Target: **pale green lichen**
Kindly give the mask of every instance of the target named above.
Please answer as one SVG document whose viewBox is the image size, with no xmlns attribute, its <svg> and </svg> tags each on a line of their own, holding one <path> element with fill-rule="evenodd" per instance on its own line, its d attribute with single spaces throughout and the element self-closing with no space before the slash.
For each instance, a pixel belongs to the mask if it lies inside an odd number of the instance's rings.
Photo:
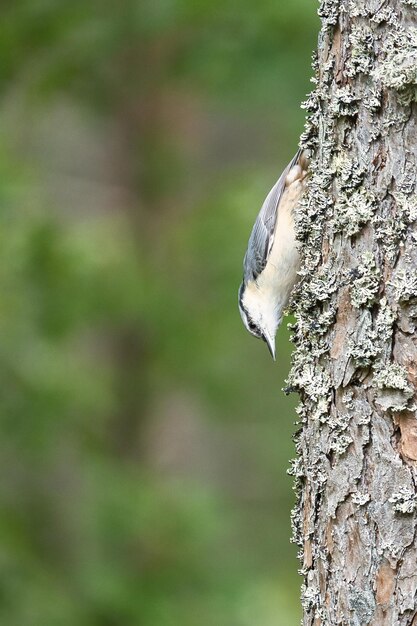
<svg viewBox="0 0 417 626">
<path fill-rule="evenodd" d="M 332 430 L 343 431 L 348 427 L 351 417 L 348 413 L 342 413 L 336 412 L 334 415 L 330 416 L 327 423 Z"/>
<path fill-rule="evenodd" d="M 387 301 L 386 297 L 383 297 L 379 304 L 379 308 L 375 323 L 376 333 L 379 340 L 384 343 L 390 342 L 392 337 L 392 330 L 393 324 L 395 320 L 395 316 Z"/>
<path fill-rule="evenodd" d="M 363 106 L 369 110 L 369 111 L 374 112 L 381 108 L 381 104 L 382 98 L 382 94 L 381 90 L 375 87 L 371 87 L 367 93 L 363 96 L 362 102 Z"/>
<path fill-rule="evenodd" d="M 389 499 L 390 503 L 394 504 L 394 510 L 399 513 L 404 514 L 412 514 L 417 508 L 417 495 L 414 491 L 410 489 L 405 487 L 401 487 L 398 492 L 394 493 Z"/>
<path fill-rule="evenodd" d="M 317 266 L 320 260 L 320 253 L 323 230 L 322 224 L 328 213 L 331 202 L 327 191 L 332 179 L 332 175 L 325 163 L 312 163 L 310 167 L 310 176 L 308 182 L 308 192 L 303 198 L 299 205 L 295 215 L 297 239 L 303 243 L 303 247 L 306 252 L 305 257 L 305 261 L 302 270 L 309 272 Z M 304 245 L 308 241 L 309 246 Z M 310 200 L 314 197 L 314 201 Z"/>
<path fill-rule="evenodd" d="M 347 450 L 350 445 L 353 441 L 352 437 L 347 434 L 336 434 L 338 435 L 330 437 L 329 450 L 334 452 L 336 455 L 340 456 L 344 454 Z"/>
<path fill-rule="evenodd" d="M 399 23 L 398 16 L 394 9 L 390 7 L 381 6 L 376 12 L 370 19 L 372 23 L 373 22 L 377 24 L 386 23 L 396 27 Z"/>
<path fill-rule="evenodd" d="M 337 276 L 328 269 L 330 268 L 323 267 L 313 276 L 308 286 L 309 294 L 314 298 L 315 302 L 323 302 L 329 299 L 336 290 L 337 288 Z"/>
<path fill-rule="evenodd" d="M 346 432 L 352 417 L 347 413 L 334 412 L 327 421 L 327 423 L 331 430 L 331 433 L 329 439 L 329 451 L 333 452 L 338 456 L 343 455 L 353 441 L 351 435 Z"/>
<path fill-rule="evenodd" d="M 352 304 L 355 308 L 359 308 L 362 306 L 370 306 L 375 300 L 379 289 L 380 279 L 380 270 L 376 263 L 373 253 L 367 252 L 362 255 L 360 262 L 354 272 L 354 280 L 351 289 L 351 300 Z"/>
<path fill-rule="evenodd" d="M 337 310 L 335 304 L 330 303 L 329 308 L 323 312 L 319 313 L 312 323 L 310 325 L 310 332 L 316 335 L 321 336 L 325 334 L 333 323 L 335 319 Z"/>
<path fill-rule="evenodd" d="M 382 243 L 387 258 L 390 263 L 394 264 L 398 256 L 400 248 L 406 237 L 408 226 L 414 222 L 417 218 L 417 195 L 409 195 L 409 186 L 414 187 L 414 176 L 409 171 L 409 176 L 405 176 L 404 186 L 404 190 L 392 193 L 395 200 L 395 215 L 381 215 L 374 219 L 374 224 L 376 228 L 376 239 Z M 399 187 L 404 184 L 400 180 Z"/>
<path fill-rule="evenodd" d="M 366 25 L 354 23 L 349 37 L 350 49 L 350 57 L 346 63 L 345 68 L 346 75 L 352 78 L 360 73 L 365 74 L 369 74 L 373 66 L 374 48 L 374 38 L 372 30 Z"/>
<path fill-rule="evenodd" d="M 297 368 L 300 369 L 302 363 L 311 361 L 311 358 L 318 358 L 328 350 L 328 346 L 325 337 L 326 333 L 333 322 L 336 314 L 336 307 L 332 304 L 328 309 L 319 314 L 313 319 L 302 317 L 298 320 L 296 324 L 288 327 L 296 333 L 292 337 L 292 341 L 298 341 L 302 338 L 303 341 L 308 341 L 310 345 L 309 349 L 301 354 L 297 362 Z M 289 380 L 289 385 L 286 391 L 292 390 L 293 386 Z"/>
<path fill-rule="evenodd" d="M 375 400 L 377 404 L 381 407 L 383 411 L 391 411 L 396 414 L 405 410 L 410 410 L 414 407 L 409 407 L 409 399 L 403 392 L 396 390 L 389 390 L 385 389 L 380 391 Z"/>
<path fill-rule="evenodd" d="M 329 393 L 331 388 L 329 388 L 327 395 L 323 395 L 317 400 L 310 413 L 312 421 L 319 421 L 322 423 L 326 423 L 328 419 L 328 412 L 330 401 L 330 397 Z"/>
<path fill-rule="evenodd" d="M 414 266 L 406 269 L 404 268 L 399 269 L 389 283 L 389 285 L 393 287 L 396 299 L 400 302 L 407 302 L 417 297 L 417 274 Z"/>
<path fill-rule="evenodd" d="M 376 341 L 377 337 L 375 330 L 372 327 L 372 321 L 368 321 L 368 326 L 362 326 L 363 335 L 358 343 L 352 339 L 348 344 L 348 349 L 357 366 L 362 368 L 369 367 L 381 350 Z"/>
<path fill-rule="evenodd" d="M 293 389 L 302 389 L 305 395 L 313 404 L 312 415 L 316 421 L 323 415 L 327 413 L 330 400 L 331 381 L 328 372 L 322 367 L 314 362 L 311 352 L 307 352 L 299 355 L 299 359 L 294 365 L 289 377 L 289 383 Z"/>
<path fill-rule="evenodd" d="M 305 475 L 303 465 L 301 459 L 298 457 L 295 458 L 290 460 L 290 467 L 287 471 L 287 474 L 292 476 L 296 479 L 297 479 L 301 480 L 304 476 Z"/>
<path fill-rule="evenodd" d="M 400 92 L 409 87 L 417 85 L 417 28 L 411 27 L 406 29 L 398 27 L 391 32 L 383 43 L 383 49 L 384 59 L 374 71 L 374 78 L 382 83 L 383 87 L 395 89 Z"/>
<path fill-rule="evenodd" d="M 351 388 L 347 388 L 344 392 L 342 396 L 342 402 L 345 406 L 345 407 L 349 409 L 353 409 L 354 405 L 354 396 L 353 391 Z"/>
<path fill-rule="evenodd" d="M 330 626 L 330 624 L 328 620 L 328 615 L 327 608 L 323 607 L 318 607 L 315 612 L 316 617 L 321 626 Z"/>
<path fill-rule="evenodd" d="M 393 193 L 393 196 L 396 202 L 397 208 L 397 214 L 408 224 L 410 224 L 417 220 L 417 195 L 408 195 L 413 190 L 415 182 L 414 177 L 410 171 L 410 175 L 407 180 L 407 184 L 411 184 L 411 189 L 406 192 L 402 191 Z"/>
<path fill-rule="evenodd" d="M 320 6 L 318 10 L 318 14 L 321 19 L 322 26 L 322 30 L 325 31 L 331 29 L 338 21 L 341 8 L 341 4 L 342 0 L 321 0 Z"/>
<path fill-rule="evenodd" d="M 373 193 L 362 187 L 348 195 L 344 192 L 341 192 L 334 207 L 334 217 L 332 223 L 335 232 L 342 232 L 349 236 L 355 235 L 360 231 L 361 227 L 367 223 L 372 217 L 376 208 L 376 200 Z"/>
<path fill-rule="evenodd" d="M 291 511 L 290 516 L 291 532 L 291 536 L 290 541 L 298 546 L 302 545 L 303 541 L 303 534 L 302 521 L 299 507 L 294 507 Z M 294 485 L 294 489 L 297 495 L 299 493 L 301 486 L 301 482 L 296 480 Z M 302 554 L 297 556 L 302 562 Z"/>
<path fill-rule="evenodd" d="M 382 356 L 389 350 L 389 346 L 392 338 L 392 329 L 395 317 L 385 297 L 380 300 L 377 316 L 374 320 L 369 311 L 364 310 L 361 318 L 358 323 L 354 339 L 351 339 L 348 344 L 348 349 L 357 366 L 362 368 L 369 367 L 377 358 Z"/>
<path fill-rule="evenodd" d="M 396 363 L 379 363 L 377 368 L 375 368 L 373 382 L 374 387 L 378 390 L 376 401 L 384 410 L 390 410 L 394 412 L 398 412 L 410 409 L 409 402 L 413 396 L 414 392 L 412 385 L 409 382 L 407 376 L 407 370 L 402 366 Z"/>
<path fill-rule="evenodd" d="M 370 496 L 368 493 L 364 493 L 357 491 L 359 492 L 352 493 L 351 498 L 353 503 L 359 506 L 363 506 L 364 505 L 371 500 Z"/>
<path fill-rule="evenodd" d="M 333 158 L 333 171 L 337 176 L 337 180 L 342 190 L 352 190 L 358 187 L 363 182 L 364 170 L 347 152 L 342 150 Z"/>
<path fill-rule="evenodd" d="M 354 93 L 350 85 L 336 88 L 333 93 L 333 96 L 329 105 L 328 112 L 336 117 L 343 116 L 355 116 L 358 112 L 358 98 Z"/>
<path fill-rule="evenodd" d="M 404 240 L 405 234 L 407 229 L 407 225 L 404 221 L 393 216 L 385 216 L 379 215 L 374 221 L 376 228 L 376 235 L 377 241 L 381 243 L 384 249 L 387 260 L 393 265 L 398 257 L 400 243 Z"/>
<path fill-rule="evenodd" d="M 402 366 L 396 363 L 381 365 L 380 369 L 375 372 L 373 381 L 375 386 L 380 389 L 387 388 L 400 390 L 412 394 L 412 388 L 407 378 L 407 370 Z"/>
<path fill-rule="evenodd" d="M 348 5 L 348 11 L 350 16 L 355 17 L 367 17 L 369 16 L 369 12 L 367 8 L 365 8 L 364 3 L 358 0 L 349 0 Z"/>
<path fill-rule="evenodd" d="M 301 602 L 302 606 L 305 611 L 311 611 L 313 608 L 317 607 L 320 601 L 320 592 L 319 588 L 312 585 L 307 586 L 303 584 L 301 591 Z"/>
</svg>

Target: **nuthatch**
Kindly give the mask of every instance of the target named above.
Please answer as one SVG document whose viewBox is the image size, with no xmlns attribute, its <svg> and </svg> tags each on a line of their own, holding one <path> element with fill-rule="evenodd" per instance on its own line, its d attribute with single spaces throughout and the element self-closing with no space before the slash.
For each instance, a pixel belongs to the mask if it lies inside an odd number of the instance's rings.
<svg viewBox="0 0 417 626">
<path fill-rule="evenodd" d="M 274 360 L 275 360 L 275 335 L 283 315 L 283 311 L 288 303 L 291 292 L 297 280 L 297 275 L 300 260 L 295 238 L 294 217 L 294 209 L 298 203 L 304 190 L 308 164 L 308 160 L 305 152 L 298 151 L 267 196 L 257 217 L 250 236 L 243 264 L 243 280 L 239 290 L 239 311 L 246 329 L 253 335 L 265 341 Z"/>
</svg>

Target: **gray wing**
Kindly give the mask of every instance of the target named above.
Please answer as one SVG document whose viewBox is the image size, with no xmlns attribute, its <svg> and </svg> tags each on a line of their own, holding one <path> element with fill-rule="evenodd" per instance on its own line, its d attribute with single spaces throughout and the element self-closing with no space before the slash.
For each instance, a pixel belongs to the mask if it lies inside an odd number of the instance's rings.
<svg viewBox="0 0 417 626">
<path fill-rule="evenodd" d="M 285 188 L 285 180 L 288 173 L 294 165 L 298 162 L 301 152 L 300 148 L 294 157 L 283 172 L 278 180 L 266 198 L 257 217 L 250 236 L 243 264 L 244 276 L 244 281 L 255 280 L 265 267 L 273 244 L 276 221 L 279 202 Z"/>
</svg>

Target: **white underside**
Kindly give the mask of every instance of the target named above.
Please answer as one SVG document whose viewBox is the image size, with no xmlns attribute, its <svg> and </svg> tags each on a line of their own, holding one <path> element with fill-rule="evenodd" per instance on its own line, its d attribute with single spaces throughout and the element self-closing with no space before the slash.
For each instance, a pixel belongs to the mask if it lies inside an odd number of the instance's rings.
<svg viewBox="0 0 417 626">
<path fill-rule="evenodd" d="M 243 300 L 244 305 L 251 313 L 253 319 L 273 337 L 282 318 L 283 312 L 288 303 L 291 292 L 298 278 L 297 272 L 299 268 L 300 260 L 295 235 L 293 211 L 301 196 L 304 189 L 304 171 L 299 178 L 290 182 L 280 200 L 273 244 L 266 266 L 255 282 L 251 281 L 247 284 Z"/>
</svg>

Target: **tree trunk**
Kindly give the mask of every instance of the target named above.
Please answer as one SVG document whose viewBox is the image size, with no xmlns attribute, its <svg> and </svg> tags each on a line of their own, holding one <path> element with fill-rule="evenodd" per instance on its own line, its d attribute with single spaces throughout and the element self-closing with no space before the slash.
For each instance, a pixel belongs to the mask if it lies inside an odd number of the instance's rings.
<svg viewBox="0 0 417 626">
<path fill-rule="evenodd" d="M 299 544 L 304 580 L 302 594 L 304 626 L 333 625 L 417 625 L 417 500 L 416 491 L 417 439 L 416 397 L 417 375 L 417 199 L 416 192 L 417 136 L 416 102 L 417 60 L 416 0 L 323 0 L 319 12 L 322 22 L 318 48 L 316 87 L 306 103 L 309 116 L 302 143 L 313 152 L 309 188 L 296 220 L 303 257 L 302 277 L 295 299 L 296 324 L 294 328 L 295 353 L 289 382 L 301 395 L 299 411 L 301 429 L 296 438 L 298 456 L 293 465 L 299 496 L 293 515 L 294 540 Z"/>
</svg>

